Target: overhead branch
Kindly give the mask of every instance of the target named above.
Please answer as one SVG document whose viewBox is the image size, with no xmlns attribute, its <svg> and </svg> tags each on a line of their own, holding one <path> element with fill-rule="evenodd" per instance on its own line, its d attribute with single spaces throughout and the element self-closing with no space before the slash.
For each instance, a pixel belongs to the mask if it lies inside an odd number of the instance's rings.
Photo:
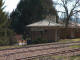
<svg viewBox="0 0 80 60">
<path fill-rule="evenodd" d="M 80 0 L 77 0 L 74 6 L 71 11 L 73 11 L 73 10 L 80 5 L 80 4 L 77 6 L 77 5 L 80 1 Z"/>
<path fill-rule="evenodd" d="M 80 0 L 77 0 L 76 2 L 69 15 L 71 16 L 76 13 L 80 11 L 76 11 L 74 14 L 73 12 L 75 8 L 76 8 L 78 3 L 79 3 Z M 78 4 L 78 6 L 79 6 L 79 5 Z"/>
<path fill-rule="evenodd" d="M 73 14 L 75 14 L 80 12 L 80 10 L 75 10 Z"/>
</svg>

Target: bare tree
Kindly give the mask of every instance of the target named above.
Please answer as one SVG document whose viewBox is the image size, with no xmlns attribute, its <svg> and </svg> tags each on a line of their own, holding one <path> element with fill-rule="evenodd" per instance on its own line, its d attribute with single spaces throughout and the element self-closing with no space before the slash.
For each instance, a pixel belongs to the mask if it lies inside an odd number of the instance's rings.
<svg viewBox="0 0 80 60">
<path fill-rule="evenodd" d="M 57 6 L 62 7 L 64 11 L 58 11 L 58 8 L 57 10 L 57 14 L 58 12 L 65 13 L 65 20 L 64 18 L 65 27 L 68 27 L 69 21 L 70 21 L 72 16 L 75 16 L 73 15 L 79 12 L 80 12 L 80 8 L 79 10 L 80 6 L 80 0 L 57 0 L 53 3 L 57 4 L 54 6 Z M 56 1 L 57 1 L 57 2 L 56 3 Z M 60 8 L 59 7 L 59 9 L 60 9 Z"/>
</svg>

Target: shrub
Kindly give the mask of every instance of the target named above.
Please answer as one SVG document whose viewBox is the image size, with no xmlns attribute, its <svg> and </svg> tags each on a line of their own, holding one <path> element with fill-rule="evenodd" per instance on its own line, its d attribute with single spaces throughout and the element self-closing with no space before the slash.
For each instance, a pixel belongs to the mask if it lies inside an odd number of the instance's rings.
<svg viewBox="0 0 80 60">
<path fill-rule="evenodd" d="M 44 43 L 48 43 L 48 40 L 44 40 L 41 38 L 37 38 L 36 40 L 32 40 L 32 44 L 39 44 Z"/>
</svg>

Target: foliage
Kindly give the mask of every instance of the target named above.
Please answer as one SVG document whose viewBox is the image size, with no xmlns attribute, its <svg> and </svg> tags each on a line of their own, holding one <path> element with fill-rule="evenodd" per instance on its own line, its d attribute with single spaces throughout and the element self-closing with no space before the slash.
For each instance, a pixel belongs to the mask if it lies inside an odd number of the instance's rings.
<svg viewBox="0 0 80 60">
<path fill-rule="evenodd" d="M 53 7 L 52 0 L 21 0 L 16 9 L 14 9 L 16 10 L 12 12 L 10 17 L 12 21 L 12 27 L 16 32 L 16 33 L 20 34 L 24 34 L 25 28 L 25 26 L 34 22 L 39 21 L 45 18 L 47 16 L 45 15 L 51 14 L 55 15 L 55 9 Z"/>
<path fill-rule="evenodd" d="M 10 44 L 11 38 L 11 37 L 13 34 L 13 32 L 10 28 L 10 19 L 9 21 L 8 16 L 4 11 L 3 13 L 4 6 L 3 8 L 4 3 L 3 0 L 0 0 L 0 45 L 6 45 Z"/>
<path fill-rule="evenodd" d="M 76 42 L 80 41 L 80 38 L 75 38 L 77 39 L 62 39 L 57 42 L 64 42 L 62 43 L 71 42 Z"/>
<path fill-rule="evenodd" d="M 54 7 L 53 6 L 53 1 L 51 0 L 40 0 L 44 10 L 46 14 L 49 14 L 56 15 L 56 11 Z"/>
<path fill-rule="evenodd" d="M 39 44 L 44 43 L 48 43 L 48 40 L 44 40 L 40 38 L 35 39 L 37 40 L 32 40 L 32 44 Z"/>
</svg>

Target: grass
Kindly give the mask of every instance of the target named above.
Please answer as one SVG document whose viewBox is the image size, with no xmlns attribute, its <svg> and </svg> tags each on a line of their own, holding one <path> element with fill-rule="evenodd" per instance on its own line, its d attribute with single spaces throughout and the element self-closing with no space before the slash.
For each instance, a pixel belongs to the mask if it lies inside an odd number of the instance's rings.
<svg viewBox="0 0 80 60">
<path fill-rule="evenodd" d="M 62 39 L 57 42 L 61 42 L 64 43 L 69 42 L 75 42 L 80 41 L 80 38 L 75 38 L 77 39 Z M 80 45 L 73 45 L 75 46 L 70 46 L 70 48 L 80 48 Z"/>
<path fill-rule="evenodd" d="M 66 56 L 68 57 L 64 56 L 57 56 L 53 57 L 56 59 L 54 60 L 80 60 L 80 55 L 76 56 L 70 56 L 72 57 Z"/>
<path fill-rule="evenodd" d="M 15 46 L 0 46 L 0 50 L 12 48 L 16 48 L 23 47 L 25 46 L 13 45 Z"/>
<path fill-rule="evenodd" d="M 70 48 L 80 48 L 80 45 L 73 45 L 75 46 L 70 46 Z"/>
<path fill-rule="evenodd" d="M 62 39 L 57 42 L 63 42 L 64 43 L 69 42 L 73 42 L 80 41 L 80 38 L 76 38 L 78 39 Z M 15 45 L 13 46 L 0 46 L 0 50 L 4 49 L 13 48 L 24 47 L 24 46 Z M 80 46 L 78 45 L 73 45 L 75 46 L 71 46 L 71 48 L 80 48 Z M 28 44 L 28 46 L 29 46 L 29 45 Z"/>
<path fill-rule="evenodd" d="M 62 39 L 57 42 L 64 42 L 62 43 L 69 42 L 75 42 L 80 41 L 80 38 L 75 38 L 77 39 Z"/>
<path fill-rule="evenodd" d="M 76 56 L 70 56 L 72 57 L 66 56 L 46 56 L 34 58 L 31 60 L 80 60 L 80 55 Z"/>
</svg>

